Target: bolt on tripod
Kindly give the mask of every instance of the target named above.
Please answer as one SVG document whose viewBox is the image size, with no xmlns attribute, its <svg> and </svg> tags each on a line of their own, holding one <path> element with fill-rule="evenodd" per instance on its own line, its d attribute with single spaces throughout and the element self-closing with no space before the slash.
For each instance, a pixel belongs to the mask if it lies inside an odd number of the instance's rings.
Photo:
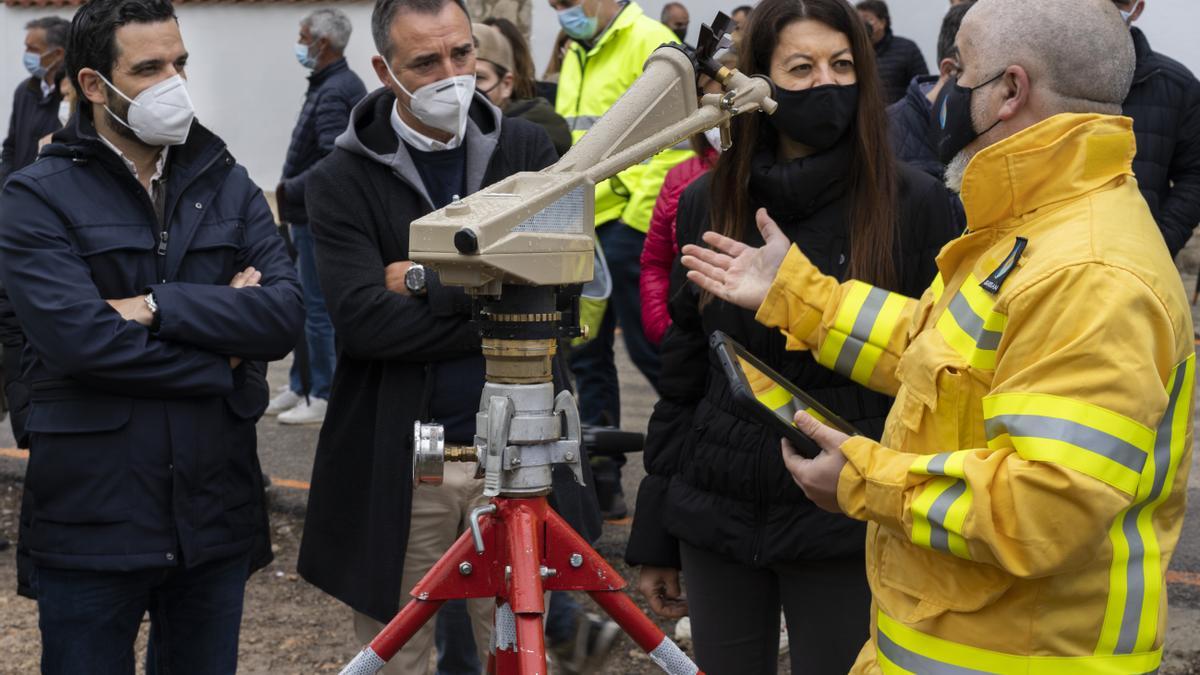
<svg viewBox="0 0 1200 675">
<path fill-rule="evenodd" d="M 580 418 L 573 395 L 566 390 L 555 395 L 550 364 L 556 349 L 556 334 L 564 319 L 554 289 L 513 287 L 482 311 L 487 381 L 482 392 L 474 447 L 445 447 L 441 425 L 415 424 L 413 444 L 414 483 L 441 484 L 443 461 L 478 462 L 489 504 L 472 511 L 469 528 L 411 591 L 412 599 L 380 633 L 341 672 L 346 675 L 376 673 L 448 599 L 495 597 L 496 603 L 493 637 L 489 650 L 487 673 L 531 675 L 547 673 L 543 627 L 546 591 L 585 591 L 667 673 L 682 675 L 698 674 L 698 668 L 624 593 L 625 582 L 615 570 L 547 504 L 553 464 L 569 466 L 578 484 L 583 485 Z"/>
</svg>

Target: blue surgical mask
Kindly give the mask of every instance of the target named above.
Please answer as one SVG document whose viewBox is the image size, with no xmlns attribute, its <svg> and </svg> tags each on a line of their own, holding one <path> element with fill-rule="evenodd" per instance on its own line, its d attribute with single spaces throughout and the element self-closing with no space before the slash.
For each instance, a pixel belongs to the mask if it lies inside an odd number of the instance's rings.
<svg viewBox="0 0 1200 675">
<path fill-rule="evenodd" d="M 26 51 L 23 57 L 23 65 L 32 77 L 44 78 L 47 72 L 47 68 L 41 65 L 42 54 Z"/>
<path fill-rule="evenodd" d="M 294 52 L 297 60 L 304 68 L 312 70 L 316 64 L 316 59 L 311 53 L 310 46 L 302 43 L 298 43 L 294 45 Z"/>
<path fill-rule="evenodd" d="M 1137 10 L 1139 3 L 1135 3 L 1132 9 L 1128 11 L 1123 10 L 1119 10 L 1120 13 L 1124 22 L 1128 25 L 1130 24 L 1130 21 L 1133 15 Z"/>
<path fill-rule="evenodd" d="M 590 40 L 596 35 L 598 27 L 598 18 L 586 15 L 581 2 L 579 5 L 558 11 L 557 15 L 560 24 L 567 35 L 573 39 L 584 41 Z"/>
</svg>

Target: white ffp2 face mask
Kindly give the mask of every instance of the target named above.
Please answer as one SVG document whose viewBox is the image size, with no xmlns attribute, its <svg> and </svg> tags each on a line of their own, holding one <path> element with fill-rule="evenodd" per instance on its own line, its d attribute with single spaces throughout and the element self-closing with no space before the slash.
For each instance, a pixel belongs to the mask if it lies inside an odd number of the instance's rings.
<svg viewBox="0 0 1200 675">
<path fill-rule="evenodd" d="M 456 76 L 437 81 L 419 88 L 414 92 L 409 92 L 395 75 L 385 60 L 385 65 L 391 78 L 410 98 L 408 108 L 417 119 L 427 126 L 452 134 L 455 139 L 464 137 L 471 102 L 474 95 L 476 78 L 474 74 Z"/>
<path fill-rule="evenodd" d="M 195 115 L 193 105 L 182 77 L 177 75 L 162 81 L 145 89 L 132 100 L 101 75 L 101 79 L 115 92 L 130 103 L 127 115 L 128 121 L 122 120 L 105 105 L 105 109 L 114 120 L 130 129 L 143 142 L 151 146 L 181 145 L 186 141 Z"/>
<path fill-rule="evenodd" d="M 721 142 L 721 131 L 720 127 L 714 127 L 705 131 L 704 135 L 710 146 L 719 153 L 722 151 Z"/>
</svg>

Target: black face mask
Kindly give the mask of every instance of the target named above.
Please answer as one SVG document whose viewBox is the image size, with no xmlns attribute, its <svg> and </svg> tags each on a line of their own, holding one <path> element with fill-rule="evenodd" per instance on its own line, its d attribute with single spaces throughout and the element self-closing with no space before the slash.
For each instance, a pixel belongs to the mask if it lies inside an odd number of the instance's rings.
<svg viewBox="0 0 1200 675">
<path fill-rule="evenodd" d="M 767 118 L 776 131 L 794 141 L 818 151 L 823 151 L 835 146 L 855 121 L 858 105 L 858 86 L 854 85 L 823 85 L 799 91 L 777 88 L 774 97 L 778 105 L 778 110 Z"/>
<path fill-rule="evenodd" d="M 948 164 L 973 141 L 1000 123 L 999 118 L 987 129 L 981 132 L 975 130 L 971 113 L 971 107 L 973 92 L 1000 79 L 1005 73 L 1001 73 L 974 88 L 967 88 L 959 85 L 956 77 L 948 81 L 939 94 L 932 109 L 931 138 L 941 163 Z"/>
<path fill-rule="evenodd" d="M 684 43 L 688 30 L 688 26 L 684 26 L 679 28 L 673 29 L 674 34 L 678 37 L 680 43 Z"/>
</svg>

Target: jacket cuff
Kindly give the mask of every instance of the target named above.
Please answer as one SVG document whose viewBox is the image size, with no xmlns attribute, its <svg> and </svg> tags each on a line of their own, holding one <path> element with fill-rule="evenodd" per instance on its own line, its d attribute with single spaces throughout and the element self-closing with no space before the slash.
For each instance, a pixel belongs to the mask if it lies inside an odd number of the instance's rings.
<svg viewBox="0 0 1200 675">
<path fill-rule="evenodd" d="M 815 333 L 820 325 L 822 313 L 812 295 L 821 290 L 826 278 L 794 244 L 789 250 L 755 316 L 757 321 L 769 327 L 781 329 L 788 338 L 787 349 L 794 350 L 806 348 L 804 340 Z"/>
<path fill-rule="evenodd" d="M 165 306 L 173 306 L 178 313 L 178 308 L 176 288 L 172 288 L 170 284 L 157 284 L 148 286 L 143 290 L 143 294 L 153 294 L 157 308 L 153 325 L 150 329 L 155 336 L 161 339 L 175 339 L 171 331 L 176 330 L 174 323 L 169 323 L 165 311 Z"/>
<path fill-rule="evenodd" d="M 666 478 L 660 476 L 648 475 L 642 482 L 638 492 L 635 509 L 635 514 L 625 554 L 625 561 L 631 566 L 647 565 L 657 567 L 682 569 L 678 540 L 666 531 L 662 518 L 666 504 Z"/>
<path fill-rule="evenodd" d="M 857 436 L 849 439 L 840 447 L 847 460 L 839 477 L 837 492 L 839 506 L 849 516 L 858 520 L 870 520 L 899 532 L 904 532 L 904 495 L 910 468 L 915 458 L 912 454 L 903 453 L 887 448 L 868 438 Z"/>
</svg>

